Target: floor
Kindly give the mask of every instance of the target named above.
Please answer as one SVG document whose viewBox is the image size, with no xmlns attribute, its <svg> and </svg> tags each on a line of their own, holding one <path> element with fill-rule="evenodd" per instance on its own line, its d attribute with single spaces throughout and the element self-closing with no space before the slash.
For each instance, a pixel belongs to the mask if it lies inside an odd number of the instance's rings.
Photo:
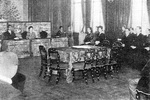
<svg viewBox="0 0 150 100">
<path fill-rule="evenodd" d="M 90 78 L 87 86 L 82 79 L 79 79 L 74 82 L 69 84 L 66 82 L 64 77 L 62 77 L 60 82 L 59 82 L 56 86 L 54 78 L 49 84 L 46 78 L 45 81 L 42 77 L 38 77 L 39 72 L 40 68 L 40 58 L 38 57 L 33 57 L 35 58 L 31 58 L 19 59 L 20 62 L 19 71 L 25 75 L 27 79 L 26 80 L 24 92 L 24 96 L 25 100 L 129 100 L 128 81 L 129 78 L 132 78 L 139 77 L 139 72 L 135 70 L 130 69 L 129 66 L 124 66 L 120 72 L 118 73 L 120 74 L 114 74 L 114 78 L 108 77 L 108 78 L 106 81 L 103 76 L 100 77 L 100 81 L 95 80 L 95 84 L 94 82 L 93 84 Z"/>
</svg>

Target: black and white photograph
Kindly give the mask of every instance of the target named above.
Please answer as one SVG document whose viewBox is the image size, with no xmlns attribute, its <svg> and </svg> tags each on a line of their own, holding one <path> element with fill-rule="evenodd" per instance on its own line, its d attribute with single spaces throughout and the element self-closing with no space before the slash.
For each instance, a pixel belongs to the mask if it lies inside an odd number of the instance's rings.
<svg viewBox="0 0 150 100">
<path fill-rule="evenodd" d="M 150 0 L 0 0 L 0 100 L 150 100 Z"/>
</svg>

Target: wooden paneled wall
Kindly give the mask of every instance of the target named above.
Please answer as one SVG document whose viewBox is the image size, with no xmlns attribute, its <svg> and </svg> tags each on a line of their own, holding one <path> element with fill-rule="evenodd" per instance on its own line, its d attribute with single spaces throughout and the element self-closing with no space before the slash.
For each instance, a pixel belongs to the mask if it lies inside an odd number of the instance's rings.
<svg viewBox="0 0 150 100">
<path fill-rule="evenodd" d="M 67 30 L 67 26 L 70 25 L 71 19 L 71 0 L 28 0 L 28 6 L 29 10 L 28 11 L 29 21 L 51 21 L 52 23 L 52 35 L 56 35 L 55 34 L 58 30 L 58 29 L 61 24 L 64 28 L 64 32 L 65 31 Z M 121 26 L 126 25 L 127 25 L 128 21 L 128 17 L 130 12 L 130 4 L 131 0 L 115 0 L 111 3 L 107 1 L 109 0 L 102 0 L 103 9 L 104 17 L 105 24 L 107 35 L 110 37 L 116 37 L 118 33 L 117 32 L 117 31 Z M 86 5 L 86 26 L 89 27 L 90 25 L 90 1 L 92 0 L 86 0 L 87 4 Z"/>
<path fill-rule="evenodd" d="M 71 20 L 71 0 L 28 0 L 29 10 L 28 15 L 29 15 L 28 17 L 29 21 L 51 21 L 52 23 L 52 35 L 56 35 L 55 34 L 58 30 L 58 29 L 61 24 L 64 28 L 64 32 L 65 31 L 67 30 L 67 26 L 70 24 Z"/>
</svg>

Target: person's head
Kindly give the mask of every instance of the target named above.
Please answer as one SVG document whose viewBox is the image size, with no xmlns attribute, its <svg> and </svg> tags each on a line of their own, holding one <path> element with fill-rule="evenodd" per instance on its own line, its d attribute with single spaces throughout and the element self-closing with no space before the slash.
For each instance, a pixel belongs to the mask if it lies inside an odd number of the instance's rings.
<svg viewBox="0 0 150 100">
<path fill-rule="evenodd" d="M 29 26 L 28 29 L 31 34 L 33 31 L 33 26 Z"/>
<path fill-rule="evenodd" d="M 12 25 L 9 24 L 7 27 L 7 29 L 12 31 L 13 29 Z"/>
<path fill-rule="evenodd" d="M 68 27 L 68 31 L 71 31 L 71 26 L 69 25 Z"/>
<path fill-rule="evenodd" d="M 142 32 L 142 28 L 139 26 L 137 26 L 136 29 L 136 34 L 138 35 Z"/>
<path fill-rule="evenodd" d="M 148 28 L 148 34 L 150 34 L 150 28 Z"/>
<path fill-rule="evenodd" d="M 134 30 L 134 28 L 130 27 L 130 31 L 129 29 L 130 33 L 135 33 Z"/>
<path fill-rule="evenodd" d="M 99 31 L 102 32 L 103 32 L 103 26 L 99 26 Z"/>
<path fill-rule="evenodd" d="M 96 27 L 96 28 L 99 33 L 99 26 Z"/>
<path fill-rule="evenodd" d="M 122 31 L 126 31 L 126 26 L 124 26 L 126 25 L 122 26 Z"/>
<path fill-rule="evenodd" d="M 88 33 L 93 33 L 93 31 L 91 27 L 88 27 L 87 30 Z"/>
<path fill-rule="evenodd" d="M 20 25 L 17 26 L 17 31 L 18 33 L 22 31 L 22 29 Z"/>
<path fill-rule="evenodd" d="M 130 32 L 129 28 L 126 28 L 125 33 L 127 37 L 130 33 Z"/>
<path fill-rule="evenodd" d="M 59 29 L 62 33 L 63 31 L 63 26 L 60 26 Z"/>
</svg>

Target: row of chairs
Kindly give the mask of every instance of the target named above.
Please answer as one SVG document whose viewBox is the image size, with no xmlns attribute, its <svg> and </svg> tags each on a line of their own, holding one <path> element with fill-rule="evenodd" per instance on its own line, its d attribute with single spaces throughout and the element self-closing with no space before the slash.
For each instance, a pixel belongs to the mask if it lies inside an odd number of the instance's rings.
<svg viewBox="0 0 150 100">
<path fill-rule="evenodd" d="M 102 73 L 107 80 L 107 75 L 110 74 L 112 78 L 113 76 L 113 72 L 119 67 L 116 62 L 113 61 L 112 56 L 111 59 L 107 58 L 107 49 L 105 48 L 101 48 L 97 50 L 96 51 L 92 49 L 86 50 L 84 56 L 84 61 L 78 62 L 73 63 L 73 68 L 71 72 L 72 72 L 73 77 L 73 81 L 75 80 L 75 76 L 77 71 L 81 71 L 82 72 L 82 76 L 85 81 L 86 84 L 88 84 L 88 73 L 89 71 L 93 82 L 95 82 L 94 79 L 95 78 L 97 78 L 98 82 L 100 80 L 100 76 Z M 44 46 L 40 45 L 39 48 L 41 56 L 41 68 L 39 76 L 41 76 L 44 71 L 44 78 L 48 77 L 50 81 L 54 71 L 56 72 L 55 75 L 57 76 L 56 81 L 56 85 L 59 82 L 61 70 L 63 69 L 67 69 L 68 68 L 68 64 L 60 61 L 60 56 L 58 52 L 55 48 L 49 48 L 48 50 L 48 54 Z"/>
</svg>

